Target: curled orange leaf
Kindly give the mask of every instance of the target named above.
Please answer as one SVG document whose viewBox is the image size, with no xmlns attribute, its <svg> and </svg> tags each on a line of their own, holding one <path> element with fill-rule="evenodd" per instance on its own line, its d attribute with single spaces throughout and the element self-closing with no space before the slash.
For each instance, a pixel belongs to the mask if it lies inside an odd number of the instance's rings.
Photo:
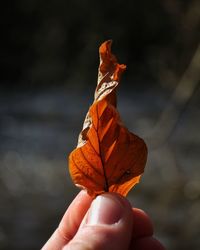
<svg viewBox="0 0 200 250">
<path fill-rule="evenodd" d="M 129 191 L 135 184 L 139 182 L 140 177 L 144 170 L 147 157 L 147 147 L 143 140 L 128 130 L 122 123 L 118 112 L 116 108 L 116 89 L 119 83 L 120 77 L 126 66 L 122 64 L 118 64 L 116 57 L 111 52 L 111 41 L 106 41 L 99 47 L 100 61 L 98 76 L 98 80 L 93 102 L 86 116 L 81 133 L 80 132 L 77 148 L 72 151 L 69 157 L 69 170 L 72 178 L 75 184 L 87 190 L 91 196 L 95 196 L 104 192 L 116 192 L 126 196 Z"/>
</svg>

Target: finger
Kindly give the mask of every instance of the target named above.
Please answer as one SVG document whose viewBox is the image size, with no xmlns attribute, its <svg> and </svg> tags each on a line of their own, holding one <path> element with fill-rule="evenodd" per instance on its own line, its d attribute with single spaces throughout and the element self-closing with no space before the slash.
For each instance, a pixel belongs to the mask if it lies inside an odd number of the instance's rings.
<svg viewBox="0 0 200 250">
<path fill-rule="evenodd" d="M 146 237 L 144 238 L 140 238 L 135 240 L 131 245 L 130 250 L 166 250 L 166 248 L 156 239 L 152 237 Z"/>
<path fill-rule="evenodd" d="M 131 239 L 132 223 L 133 217 L 132 213 L 132 209 L 130 205 L 126 199 L 119 195 L 112 193 L 105 193 L 107 194 L 100 195 L 93 201 L 91 206 L 87 214 L 76 235 L 63 250 L 84 250 L 88 249 L 93 250 L 120 250 L 122 249 L 127 250 L 130 244 Z"/>
<path fill-rule="evenodd" d="M 76 197 L 71 204 L 64 215 L 59 225 L 59 230 L 65 237 L 65 238 L 69 239 L 69 240 L 73 238 L 77 231 L 83 219 L 91 204 L 93 199 L 88 195 L 86 191 L 82 190 Z"/>
<path fill-rule="evenodd" d="M 153 225 L 151 220 L 147 214 L 142 210 L 137 208 L 133 208 L 133 223 L 132 238 L 134 239 L 142 237 L 151 236 L 153 235 Z"/>
<path fill-rule="evenodd" d="M 76 197 L 68 208 L 61 221 L 58 227 L 51 237 L 43 247 L 42 250 L 51 250 L 49 249 L 60 250 L 65 245 L 73 238 L 77 231 L 86 213 L 89 208 L 92 201 L 92 199 L 85 191 L 81 191 Z"/>
</svg>

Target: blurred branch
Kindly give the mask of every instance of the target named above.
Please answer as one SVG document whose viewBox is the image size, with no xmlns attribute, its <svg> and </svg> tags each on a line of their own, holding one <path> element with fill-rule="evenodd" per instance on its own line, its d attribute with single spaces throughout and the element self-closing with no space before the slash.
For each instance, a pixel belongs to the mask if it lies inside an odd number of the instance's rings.
<svg viewBox="0 0 200 250">
<path fill-rule="evenodd" d="M 154 149 L 160 146 L 166 142 L 172 134 L 178 122 L 181 115 L 185 110 L 188 104 L 199 85 L 200 81 L 200 45 L 199 45 L 188 67 L 174 91 L 166 107 L 163 111 L 156 125 L 152 131 L 150 135 L 148 135 L 146 139 L 150 148 Z"/>
</svg>

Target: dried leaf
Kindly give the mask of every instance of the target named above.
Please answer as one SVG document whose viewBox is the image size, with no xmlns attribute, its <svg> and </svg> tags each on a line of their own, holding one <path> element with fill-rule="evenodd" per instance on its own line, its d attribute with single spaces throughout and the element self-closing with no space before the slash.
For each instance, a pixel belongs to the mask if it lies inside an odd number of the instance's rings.
<svg viewBox="0 0 200 250">
<path fill-rule="evenodd" d="M 87 114 L 83 126 L 83 128 L 79 136 L 77 148 L 70 153 L 69 160 L 69 170 L 72 178 L 75 184 L 87 190 L 91 196 L 95 196 L 104 192 L 116 192 L 126 196 L 129 191 L 135 184 L 139 182 L 140 177 L 144 170 L 147 157 L 147 148 L 143 140 L 128 130 L 122 123 L 118 112 L 116 108 L 116 89 L 119 83 L 120 77 L 126 66 L 122 64 L 118 64 L 116 58 L 111 52 L 111 42 L 110 40 L 103 43 L 99 48 L 100 58 L 100 64 L 98 74 L 98 81 L 94 97 L 94 101 Z"/>
</svg>

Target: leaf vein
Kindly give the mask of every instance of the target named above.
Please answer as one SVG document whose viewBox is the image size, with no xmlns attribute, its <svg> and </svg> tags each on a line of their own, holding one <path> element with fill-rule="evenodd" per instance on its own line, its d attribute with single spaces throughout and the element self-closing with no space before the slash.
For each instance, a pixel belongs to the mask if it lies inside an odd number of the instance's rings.
<svg viewBox="0 0 200 250">
<path fill-rule="evenodd" d="M 95 168 L 94 167 L 89 161 L 86 157 L 81 147 L 80 149 L 81 153 L 83 157 L 88 164 L 95 172 L 101 176 L 103 175 Z"/>
<path fill-rule="evenodd" d="M 95 184 L 100 185 L 98 186 L 103 186 L 101 184 L 95 181 L 94 180 L 94 179 L 85 173 L 84 172 L 80 167 L 79 169 L 79 167 L 75 161 L 73 156 L 72 155 L 72 160 L 77 169 L 83 174 L 85 178 L 87 178 Z"/>
<path fill-rule="evenodd" d="M 106 193 L 107 192 L 109 191 L 108 179 L 107 178 L 105 166 L 103 161 L 102 156 L 100 141 L 98 133 L 99 123 L 99 117 L 98 110 L 98 106 L 96 106 L 97 120 L 98 118 L 97 129 L 97 136 L 99 144 L 99 153 L 102 166 L 103 170 L 103 174 L 105 179 L 105 185 L 104 189 Z"/>
</svg>

